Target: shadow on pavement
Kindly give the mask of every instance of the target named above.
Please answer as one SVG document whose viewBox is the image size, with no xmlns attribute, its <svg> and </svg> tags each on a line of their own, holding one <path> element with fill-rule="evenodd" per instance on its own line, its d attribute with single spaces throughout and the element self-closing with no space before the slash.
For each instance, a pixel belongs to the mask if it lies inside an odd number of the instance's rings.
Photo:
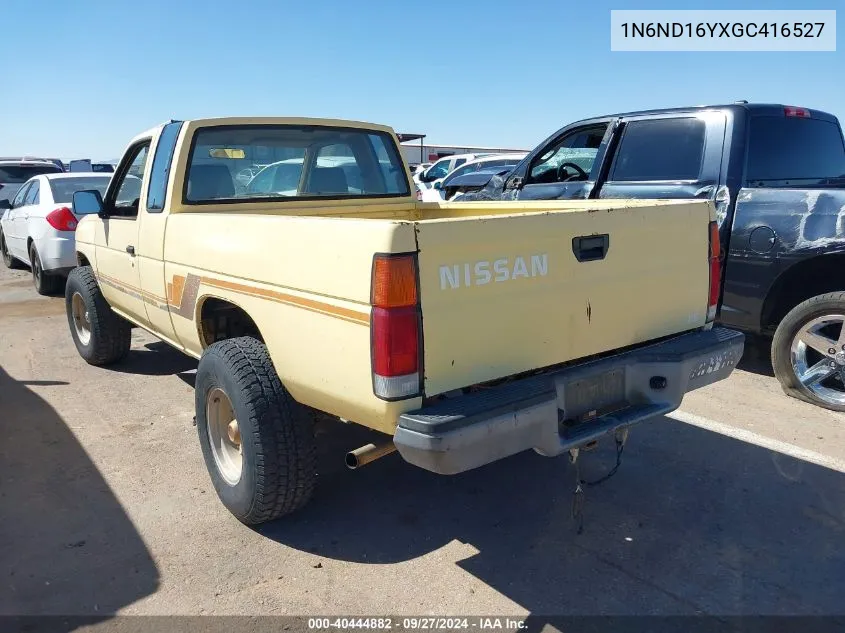
<svg viewBox="0 0 845 633">
<path fill-rule="evenodd" d="M 48 403 L 0 368 L 0 486 L 0 615 L 84 614 L 99 619 L 154 592 L 159 582 L 158 571 L 143 541 L 106 482 L 64 421 Z M 31 381 L 35 384 L 65 384 L 58 381 Z"/>
<path fill-rule="evenodd" d="M 736 368 L 749 372 L 770 377 L 774 377 L 771 356 L 771 338 L 764 337 L 746 334 L 746 344 L 742 359 L 741 359 Z"/>
<path fill-rule="evenodd" d="M 407 465 L 396 453 L 354 472 L 342 466 L 343 452 L 371 440 L 364 429 L 343 425 L 320 435 L 321 478 L 317 497 L 302 513 L 263 526 L 259 531 L 272 540 L 331 559 L 384 565 L 416 558 L 456 540 L 477 548 L 480 552 L 456 563 L 475 578 L 527 609 L 540 621 L 543 614 L 589 615 L 604 614 L 841 614 L 845 583 L 845 475 L 663 417 L 633 429 L 618 474 L 600 486 L 586 489 L 584 534 L 577 534 L 571 514 L 574 473 L 566 458 L 548 459 L 530 452 L 458 476 L 441 477 Z M 612 446 L 602 446 L 582 456 L 582 476 L 593 480 L 613 465 Z"/>
<path fill-rule="evenodd" d="M 184 354 L 178 350 L 163 342 L 145 343 L 144 349 L 137 349 L 133 348 L 125 359 L 108 367 L 110 371 L 133 374 L 154 376 L 175 375 L 195 369 L 198 361 Z"/>
</svg>

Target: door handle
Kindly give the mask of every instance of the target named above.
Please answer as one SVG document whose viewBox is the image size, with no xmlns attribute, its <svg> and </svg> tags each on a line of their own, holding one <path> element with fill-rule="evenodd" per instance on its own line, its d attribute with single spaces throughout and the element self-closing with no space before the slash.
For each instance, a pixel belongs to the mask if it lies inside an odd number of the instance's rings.
<svg viewBox="0 0 845 633">
<path fill-rule="evenodd" d="M 604 234 L 600 235 L 582 236 L 573 238 L 572 243 L 572 247 L 573 253 L 579 262 L 603 260 L 609 249 L 609 234 Z"/>
<path fill-rule="evenodd" d="M 132 256 L 134 257 L 135 255 L 135 249 L 133 245 L 128 245 L 125 250 L 128 253 Z"/>
</svg>

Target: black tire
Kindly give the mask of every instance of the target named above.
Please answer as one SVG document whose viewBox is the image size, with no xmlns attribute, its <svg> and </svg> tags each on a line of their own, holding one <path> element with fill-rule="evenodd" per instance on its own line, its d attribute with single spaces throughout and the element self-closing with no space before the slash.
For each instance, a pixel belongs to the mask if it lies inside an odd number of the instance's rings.
<svg viewBox="0 0 845 633">
<path fill-rule="evenodd" d="M 75 267 L 68 276 L 65 292 L 67 318 L 72 338 L 81 357 L 91 365 L 104 366 L 121 360 L 128 354 L 131 344 L 131 324 L 112 311 L 102 294 L 90 266 Z M 87 343 L 80 339 L 73 313 L 73 301 L 76 294 L 80 296 L 86 310 L 90 336 Z"/>
<path fill-rule="evenodd" d="M 284 388 L 274 368 L 265 345 L 251 337 L 238 337 L 217 342 L 206 348 L 199 363 L 196 376 L 195 399 L 197 429 L 206 465 L 219 498 L 225 507 L 241 522 L 248 525 L 257 525 L 291 513 L 305 506 L 312 497 L 316 483 L 316 450 L 313 418 L 310 411 L 295 401 Z M 216 462 L 210 439 L 207 402 L 215 389 L 221 389 L 228 399 L 239 429 L 241 457 L 239 478 L 232 484 L 226 480 Z"/>
<path fill-rule="evenodd" d="M 12 256 L 8 251 L 7 245 L 2 230 L 0 230 L 0 254 L 6 267 L 10 269 L 21 269 L 24 267 L 22 263 Z"/>
<path fill-rule="evenodd" d="M 44 271 L 41 262 L 40 257 L 34 244 L 32 244 L 29 251 L 30 255 L 31 269 L 33 281 L 36 291 L 42 295 L 55 295 L 61 288 L 64 278 L 58 275 L 51 274 Z"/>
<path fill-rule="evenodd" d="M 814 319 L 828 315 L 845 315 L 845 292 L 834 292 L 813 297 L 801 303 L 791 310 L 778 325 L 772 343 L 772 366 L 775 374 L 786 394 L 809 403 L 834 411 L 845 412 L 845 404 L 839 404 L 820 397 L 800 381 L 793 366 L 791 350 L 793 340 L 805 325 Z M 844 357 L 833 354 L 829 362 L 835 362 L 838 370 L 843 368 L 835 361 Z M 845 350 L 833 348 L 837 352 L 845 352 Z M 817 358 L 822 359 L 822 355 L 818 353 Z M 842 387 L 845 396 L 845 383 Z M 845 376 L 843 371 L 839 376 Z"/>
</svg>

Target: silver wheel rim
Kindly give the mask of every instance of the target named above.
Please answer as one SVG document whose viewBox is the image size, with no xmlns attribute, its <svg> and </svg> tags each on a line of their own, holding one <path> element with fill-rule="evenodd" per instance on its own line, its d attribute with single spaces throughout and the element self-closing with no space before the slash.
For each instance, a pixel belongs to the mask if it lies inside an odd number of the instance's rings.
<svg viewBox="0 0 845 633">
<path fill-rule="evenodd" d="M 91 332 L 89 312 L 80 293 L 77 292 L 73 294 L 71 301 L 71 312 L 77 337 L 81 344 L 86 346 L 90 343 Z"/>
<path fill-rule="evenodd" d="M 813 319 L 804 324 L 795 335 L 791 344 L 790 357 L 793 371 L 800 382 L 817 397 L 826 403 L 834 405 L 845 405 L 845 314 L 828 314 Z"/>
<path fill-rule="evenodd" d="M 235 417 L 231 401 L 222 389 L 215 387 L 208 394 L 206 398 L 206 409 L 207 431 L 210 444 L 218 472 L 228 484 L 233 486 L 237 484 L 241 477 L 243 465 L 242 447 L 239 426 Z"/>
<path fill-rule="evenodd" d="M 32 250 L 32 269 L 34 277 L 36 282 L 40 282 L 41 275 L 41 271 L 39 262 L 38 257 L 36 251 Z"/>
</svg>

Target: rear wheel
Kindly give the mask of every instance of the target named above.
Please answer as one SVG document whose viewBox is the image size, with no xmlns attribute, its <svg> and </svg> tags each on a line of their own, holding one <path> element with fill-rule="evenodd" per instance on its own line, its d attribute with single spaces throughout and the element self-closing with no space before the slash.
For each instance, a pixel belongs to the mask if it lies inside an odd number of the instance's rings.
<svg viewBox="0 0 845 633">
<path fill-rule="evenodd" d="M 803 302 L 791 310 L 778 326 L 772 344 L 772 363 L 775 374 L 787 394 L 813 404 L 835 411 L 845 411 L 845 292 L 835 292 L 817 296 Z"/>
<path fill-rule="evenodd" d="M 309 411 L 293 399 L 281 384 L 265 345 L 251 337 L 239 337 L 216 342 L 206 349 L 198 365 L 195 390 L 197 430 L 207 468 L 221 502 L 240 521 L 249 525 L 264 523 L 300 509 L 311 499 L 316 483 L 316 452 L 312 417 Z"/>
<path fill-rule="evenodd" d="M 30 245 L 30 257 L 33 282 L 38 293 L 44 295 L 48 295 L 55 294 L 61 287 L 63 280 L 61 276 L 51 274 L 44 271 L 38 252 L 34 244 Z"/>
<path fill-rule="evenodd" d="M 66 309 L 69 326 L 74 343 L 79 353 L 90 365 L 106 365 L 121 360 L 128 354 L 131 343 L 131 324 L 112 311 L 102 294 L 90 266 L 81 266 L 73 269 L 68 278 L 65 291 Z"/>
<path fill-rule="evenodd" d="M 12 256 L 8 250 L 4 234 L 0 229 L 0 254 L 6 267 L 12 269 L 19 269 L 23 268 L 22 263 Z"/>
</svg>

